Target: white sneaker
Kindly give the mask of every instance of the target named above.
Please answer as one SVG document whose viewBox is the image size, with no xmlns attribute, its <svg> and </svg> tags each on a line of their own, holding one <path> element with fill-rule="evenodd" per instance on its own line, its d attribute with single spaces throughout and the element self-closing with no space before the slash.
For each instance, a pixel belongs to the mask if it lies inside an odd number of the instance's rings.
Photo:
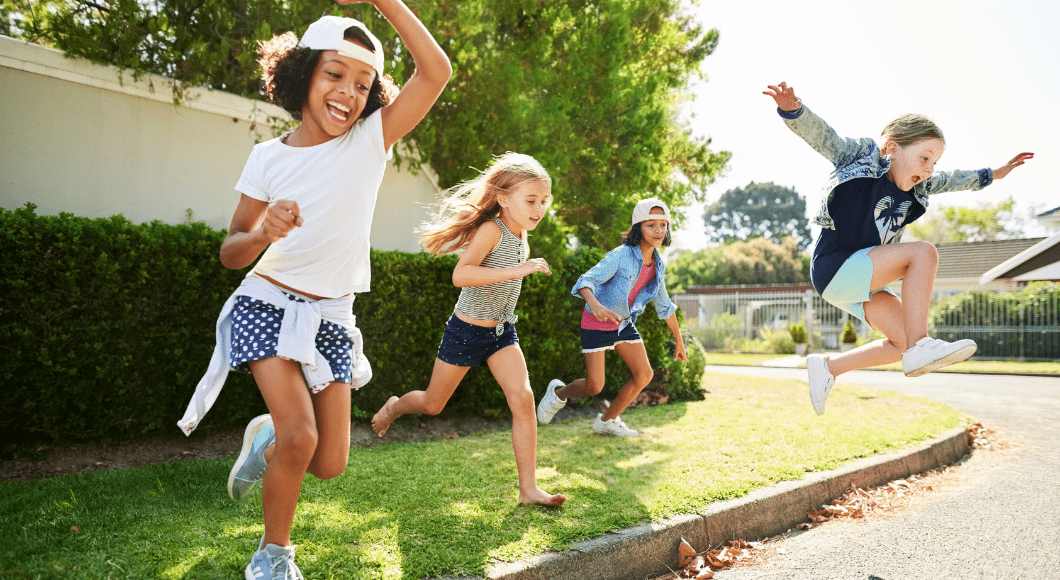
<svg viewBox="0 0 1060 580">
<path fill-rule="evenodd" d="M 305 580 L 294 561 L 295 555 L 295 546 L 277 546 L 273 544 L 268 544 L 254 554 L 250 563 L 245 570 L 245 580 Z"/>
<path fill-rule="evenodd" d="M 823 355 L 819 354 L 810 354 L 807 358 L 807 367 L 809 382 L 809 392 L 812 404 L 817 415 L 822 415 L 825 411 L 826 399 L 831 389 L 835 383 L 835 378 L 830 372 L 827 367 L 827 363 Z"/>
<path fill-rule="evenodd" d="M 951 343 L 938 339 L 924 337 L 902 355 L 902 363 L 904 374 L 909 377 L 917 377 L 942 367 L 961 362 L 975 353 L 977 349 L 976 343 L 970 339 L 963 339 Z"/>
<path fill-rule="evenodd" d="M 560 379 L 554 379 L 549 384 L 537 408 L 537 417 L 539 422 L 543 424 L 547 424 L 551 422 L 556 413 L 566 405 L 567 401 L 559 398 L 554 391 L 557 389 L 566 385 Z"/>
<path fill-rule="evenodd" d="M 619 417 L 606 421 L 602 421 L 602 414 L 598 414 L 592 428 L 596 433 L 620 436 L 639 436 L 638 432 L 629 428 Z"/>
</svg>

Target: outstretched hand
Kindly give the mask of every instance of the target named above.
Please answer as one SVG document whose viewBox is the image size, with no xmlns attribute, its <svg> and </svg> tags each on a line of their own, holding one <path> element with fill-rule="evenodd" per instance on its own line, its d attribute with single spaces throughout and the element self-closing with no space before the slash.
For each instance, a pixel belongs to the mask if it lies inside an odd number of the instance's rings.
<svg viewBox="0 0 1060 580">
<path fill-rule="evenodd" d="M 1023 164 L 1034 157 L 1034 154 L 1030 152 L 1024 152 L 1015 156 L 1006 164 L 994 169 L 994 179 L 1000 179 L 1004 177 L 1013 169 Z"/>
<path fill-rule="evenodd" d="M 778 85 L 767 85 L 768 90 L 762 92 L 764 94 L 770 96 L 774 99 L 778 107 L 784 111 L 795 111 L 802 105 L 801 100 L 796 96 L 793 88 L 788 86 L 786 82 L 782 82 Z"/>
</svg>

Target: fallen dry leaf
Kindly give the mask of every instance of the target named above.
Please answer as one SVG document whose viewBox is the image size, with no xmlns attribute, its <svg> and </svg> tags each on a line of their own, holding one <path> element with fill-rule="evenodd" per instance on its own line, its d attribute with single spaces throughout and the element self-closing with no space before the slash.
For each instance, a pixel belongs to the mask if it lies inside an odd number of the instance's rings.
<svg viewBox="0 0 1060 580">
<path fill-rule="evenodd" d="M 71 531 L 73 531 L 75 533 L 80 533 L 80 530 L 78 526 L 74 525 L 75 526 L 71 526 Z"/>
<path fill-rule="evenodd" d="M 689 564 L 693 562 L 697 555 L 696 551 L 686 540 L 682 538 L 678 547 L 678 568 L 686 568 Z"/>
</svg>

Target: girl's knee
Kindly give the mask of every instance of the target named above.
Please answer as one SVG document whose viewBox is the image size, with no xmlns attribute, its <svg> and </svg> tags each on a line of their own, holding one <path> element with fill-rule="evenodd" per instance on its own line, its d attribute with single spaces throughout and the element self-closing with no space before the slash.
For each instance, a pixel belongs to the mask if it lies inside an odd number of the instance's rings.
<svg viewBox="0 0 1060 580">
<path fill-rule="evenodd" d="M 937 265 L 939 258 L 937 248 L 932 243 L 925 241 L 916 241 L 911 243 L 914 244 L 916 249 L 916 255 L 921 259 Z"/>
<path fill-rule="evenodd" d="M 311 472 L 317 478 L 323 480 L 328 480 L 336 478 L 343 473 L 348 465 L 349 455 L 348 453 L 339 454 L 337 452 L 334 456 L 323 462 L 318 466 L 314 466 Z"/>
<path fill-rule="evenodd" d="M 440 414 L 445 407 L 448 400 L 440 400 L 428 398 L 424 401 L 423 410 L 425 414 L 433 416 Z"/>
<path fill-rule="evenodd" d="M 535 406 L 535 397 L 528 383 L 520 387 L 510 389 L 506 391 L 506 398 L 513 413 L 519 409 L 533 409 Z"/>
<path fill-rule="evenodd" d="M 586 391 L 587 396 L 594 396 L 598 394 L 603 390 L 604 382 L 603 378 L 591 380 L 586 379 L 585 385 Z"/>
<path fill-rule="evenodd" d="M 633 380 L 638 386 L 642 388 L 648 385 L 654 377 L 654 371 L 649 365 L 645 368 L 639 369 L 633 372 Z"/>
<path fill-rule="evenodd" d="M 308 461 L 312 459 L 316 451 L 318 440 L 318 435 L 315 425 L 311 423 L 305 423 L 294 427 L 277 431 L 277 451 L 288 457 L 299 457 Z"/>
</svg>

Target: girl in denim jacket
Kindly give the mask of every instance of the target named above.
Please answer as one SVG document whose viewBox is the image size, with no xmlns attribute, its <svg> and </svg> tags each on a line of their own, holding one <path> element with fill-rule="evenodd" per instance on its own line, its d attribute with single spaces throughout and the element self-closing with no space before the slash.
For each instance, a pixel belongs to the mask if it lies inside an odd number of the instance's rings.
<svg viewBox="0 0 1060 580">
<path fill-rule="evenodd" d="M 818 415 L 823 414 L 827 396 L 837 377 L 844 372 L 902 361 L 904 374 L 914 377 L 966 359 L 976 351 L 976 344 L 969 338 L 952 343 L 927 337 L 927 318 L 938 261 L 937 249 L 927 241 L 899 243 L 904 228 L 925 213 L 929 195 L 951 191 L 982 189 L 1034 156 L 1023 152 L 999 168 L 935 173 L 934 167 L 946 148 L 941 130 L 929 119 L 921 115 L 903 115 L 883 128 L 879 145 L 872 139 L 844 139 L 801 103 L 792 88 L 781 82 L 762 93 L 773 97 L 787 126 L 836 167 L 830 176 L 822 206 L 814 222 L 822 227 L 811 261 L 811 278 L 815 288 L 826 301 L 867 322 L 888 337 L 836 356 L 812 354 L 807 358 L 811 402 Z M 886 285 L 903 279 L 901 299 Z"/>
<path fill-rule="evenodd" d="M 632 374 L 608 409 L 594 420 L 593 429 L 597 433 L 624 436 L 637 436 L 638 432 L 626 426 L 619 415 L 654 377 L 642 339 L 634 325 L 638 315 L 644 311 L 649 301 L 654 301 L 657 317 L 665 320 L 676 341 L 675 360 L 688 360 L 676 317 L 676 307 L 669 298 L 665 287 L 664 264 L 657 249 L 671 243 L 669 228 L 670 213 L 666 204 L 656 198 L 640 200 L 634 209 L 631 229 L 626 235 L 623 245 L 611 251 L 595 266 L 580 277 L 572 290 L 572 294 L 583 298 L 586 303 L 581 322 L 581 335 L 586 367 L 586 377 L 565 385 L 558 378 L 550 383 L 538 407 L 537 416 L 540 423 L 548 423 L 570 398 L 596 395 L 603 389 L 605 375 L 605 351 L 614 349 L 628 366 Z"/>
</svg>

